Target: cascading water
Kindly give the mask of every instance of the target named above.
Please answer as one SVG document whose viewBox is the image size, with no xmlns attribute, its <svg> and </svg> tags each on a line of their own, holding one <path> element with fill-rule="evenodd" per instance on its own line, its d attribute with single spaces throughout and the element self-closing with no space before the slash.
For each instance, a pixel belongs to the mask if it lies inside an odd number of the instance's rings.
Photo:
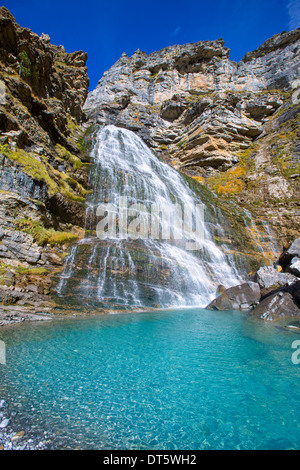
<svg viewBox="0 0 300 470">
<path fill-rule="evenodd" d="M 170 220 L 171 207 L 184 208 L 184 217 L 195 208 L 195 197 L 181 174 L 157 158 L 138 136 L 128 130 L 109 125 L 99 130 L 93 151 L 94 167 L 90 177 L 92 192 L 86 211 L 86 237 L 73 246 L 58 284 L 57 291 L 59 295 L 92 304 L 144 307 L 205 306 L 215 295 L 217 286 L 221 284 L 227 287 L 239 283 L 239 276 L 234 266 L 215 243 L 208 229 L 209 224 L 201 220 L 201 231 L 196 231 L 195 224 L 189 228 L 185 222 L 181 224 L 180 210 L 169 237 L 162 235 Z M 104 204 L 110 204 L 111 214 L 111 221 L 118 222 L 116 226 L 102 237 L 96 234 L 97 218 L 97 208 Z M 160 218 L 157 226 L 157 213 L 149 213 L 152 208 L 165 208 L 158 214 Z M 186 242 L 192 239 L 192 243 L 197 249 L 188 250 Z M 156 230 L 157 236 L 153 236 L 153 225 Z"/>
</svg>

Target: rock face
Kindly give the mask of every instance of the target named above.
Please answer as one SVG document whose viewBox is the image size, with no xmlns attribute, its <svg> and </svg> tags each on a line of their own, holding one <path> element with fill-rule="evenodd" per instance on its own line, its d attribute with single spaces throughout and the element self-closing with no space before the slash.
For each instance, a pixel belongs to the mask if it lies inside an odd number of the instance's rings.
<svg viewBox="0 0 300 470">
<path fill-rule="evenodd" d="M 85 105 L 86 111 L 92 113 L 99 123 L 113 122 L 118 125 L 128 127 L 140 133 L 154 149 L 160 150 L 161 145 L 170 145 L 169 151 L 179 167 L 193 169 L 197 167 L 223 169 L 229 168 L 237 161 L 234 153 L 247 147 L 253 139 L 262 133 L 262 121 L 276 110 L 283 103 L 279 95 L 267 93 L 254 98 L 253 93 L 266 89 L 273 82 L 262 74 L 263 67 L 251 62 L 236 64 L 229 60 L 229 49 L 224 47 L 223 39 L 170 47 L 149 55 L 137 50 L 130 59 L 125 53 L 110 70 L 105 73 L 98 86 L 89 96 Z M 297 61 L 293 60 L 293 72 L 290 77 L 291 82 L 296 76 Z M 276 69 L 276 61 L 275 56 L 271 68 Z"/>
<path fill-rule="evenodd" d="M 2 94 L 0 105 L 0 190 L 12 192 L 45 203 L 50 213 L 55 213 L 58 221 L 62 212 L 62 223 L 83 224 L 84 216 L 83 202 L 87 189 L 87 173 L 85 164 L 82 160 L 82 150 L 80 130 L 78 124 L 84 117 L 82 108 L 88 93 L 89 80 L 86 66 L 87 54 L 81 51 L 67 54 L 62 46 L 53 46 L 46 35 L 39 36 L 28 29 L 19 26 L 6 8 L 0 7 L 0 79 Z"/>
<path fill-rule="evenodd" d="M 101 124 L 114 124 L 135 131 L 159 154 L 177 169 L 188 174 L 215 191 L 222 198 L 233 199 L 262 218 L 267 215 L 284 244 L 299 234 L 299 209 L 295 200 L 299 186 L 299 155 L 300 143 L 297 129 L 300 109 L 298 96 L 300 88 L 299 63 L 300 29 L 291 32 L 279 34 L 270 39 L 255 51 L 247 54 L 238 64 L 229 60 L 229 51 L 222 39 L 178 46 L 171 46 L 148 55 L 138 50 L 130 58 L 125 54 L 104 74 L 95 90 L 90 93 L 85 104 L 85 110 L 91 121 Z M 283 217 L 285 222 L 284 230 L 281 224 Z M 281 201 L 289 202 L 281 206 Z"/>
</svg>

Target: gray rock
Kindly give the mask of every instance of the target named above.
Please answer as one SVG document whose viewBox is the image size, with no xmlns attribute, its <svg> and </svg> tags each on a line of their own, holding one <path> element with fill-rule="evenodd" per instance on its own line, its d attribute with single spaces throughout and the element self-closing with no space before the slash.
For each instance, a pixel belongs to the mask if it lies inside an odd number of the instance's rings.
<svg viewBox="0 0 300 470">
<path fill-rule="evenodd" d="M 247 282 L 227 289 L 219 296 L 209 304 L 206 308 L 210 310 L 218 310 L 222 311 L 231 310 L 249 310 L 258 304 L 261 296 L 260 293 L 260 288 L 258 284 L 253 282 Z"/>
<path fill-rule="evenodd" d="M 292 317 L 300 315 L 300 308 L 296 303 L 292 293 L 288 292 L 283 292 L 281 291 L 268 296 L 260 302 L 258 306 L 254 308 L 251 312 L 251 316 L 255 316 L 259 318 L 264 320 L 271 321 L 287 317 Z"/>
<path fill-rule="evenodd" d="M 0 428 L 3 429 L 7 427 L 9 423 L 9 419 L 5 418 L 7 419 L 2 420 L 0 424 Z"/>
<path fill-rule="evenodd" d="M 297 281 L 289 285 L 277 288 L 277 289 L 269 291 L 266 295 L 263 295 L 259 305 L 254 308 L 251 312 L 251 316 L 270 321 L 276 320 L 281 318 L 299 316 L 300 314 L 300 282 L 298 279 Z"/>
<path fill-rule="evenodd" d="M 277 287 L 289 285 L 295 282 L 297 279 L 293 274 L 287 273 L 278 272 L 273 266 L 267 266 L 260 268 L 257 272 L 255 276 L 255 280 L 259 285 L 263 289 L 272 287 L 276 288 Z"/>
</svg>

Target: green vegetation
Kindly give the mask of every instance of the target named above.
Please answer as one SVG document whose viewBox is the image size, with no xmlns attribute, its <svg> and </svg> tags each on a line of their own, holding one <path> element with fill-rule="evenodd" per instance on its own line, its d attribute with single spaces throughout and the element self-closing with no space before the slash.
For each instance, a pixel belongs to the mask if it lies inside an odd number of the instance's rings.
<svg viewBox="0 0 300 470">
<path fill-rule="evenodd" d="M 57 144 L 56 147 L 57 150 L 63 159 L 69 161 L 71 165 L 72 165 L 74 170 L 80 169 L 84 164 L 80 159 L 80 158 L 73 154 L 64 147 L 59 144 Z"/>
<path fill-rule="evenodd" d="M 49 189 L 49 194 L 52 195 L 56 192 L 58 188 L 56 183 L 53 178 L 50 177 L 52 167 L 47 163 L 42 161 L 42 158 L 38 156 L 34 156 L 34 154 L 30 154 L 21 149 L 13 149 L 6 145 L 0 145 L 0 152 L 6 156 L 10 159 L 15 161 L 22 166 L 23 171 L 34 179 L 38 181 L 44 181 L 47 185 Z"/>
<path fill-rule="evenodd" d="M 40 276 L 48 274 L 48 272 L 45 268 L 39 267 L 30 267 L 30 268 L 22 266 L 17 266 L 15 269 L 16 273 L 26 275 L 33 275 Z"/>
<path fill-rule="evenodd" d="M 60 193 L 67 198 L 79 202 L 84 202 L 88 191 L 79 183 L 68 175 L 55 169 L 47 162 L 46 157 L 31 153 L 26 152 L 21 149 L 13 149 L 6 145 L 0 145 L 0 153 L 19 164 L 22 168 L 22 171 L 37 181 L 42 181 L 46 183 L 50 197 L 57 193 Z M 81 167 L 82 163 L 80 159 L 72 154 L 62 147 L 65 152 L 65 158 L 72 162 L 72 165 L 76 167 Z"/>
<path fill-rule="evenodd" d="M 20 75 L 22 75 L 27 78 L 31 76 L 31 62 L 26 51 L 22 51 L 19 55 L 20 67 Z"/>
<path fill-rule="evenodd" d="M 187 140 L 183 140 L 175 144 L 177 147 L 182 148 L 180 147 L 185 147 L 187 144 Z"/>
</svg>

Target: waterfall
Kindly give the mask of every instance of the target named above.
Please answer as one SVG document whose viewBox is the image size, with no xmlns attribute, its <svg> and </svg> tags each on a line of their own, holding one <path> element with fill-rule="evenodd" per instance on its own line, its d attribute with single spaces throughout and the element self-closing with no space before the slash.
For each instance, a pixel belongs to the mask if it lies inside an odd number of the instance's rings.
<svg viewBox="0 0 300 470">
<path fill-rule="evenodd" d="M 73 246 L 57 287 L 58 296 L 67 297 L 93 305 L 147 307 L 205 306 L 215 297 L 217 286 L 221 284 L 228 287 L 239 283 L 240 279 L 235 267 L 215 243 L 209 229 L 207 209 L 194 195 L 182 175 L 157 157 L 135 133 L 109 124 L 98 131 L 93 153 L 94 166 L 90 176 L 92 191 L 86 210 L 86 237 Z M 199 220 L 200 213 L 204 216 Z"/>
</svg>

